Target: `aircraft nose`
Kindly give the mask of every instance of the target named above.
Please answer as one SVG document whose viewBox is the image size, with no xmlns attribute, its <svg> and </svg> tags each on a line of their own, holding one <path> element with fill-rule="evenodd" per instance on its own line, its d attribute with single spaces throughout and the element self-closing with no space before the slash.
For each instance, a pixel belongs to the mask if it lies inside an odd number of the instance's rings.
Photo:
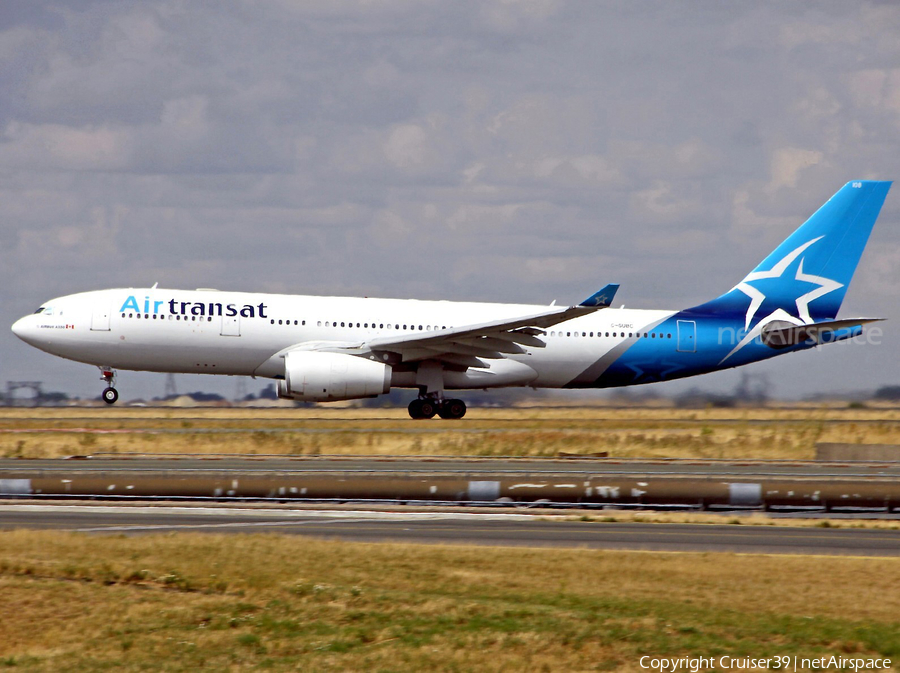
<svg viewBox="0 0 900 673">
<path fill-rule="evenodd" d="M 26 316 L 21 318 L 14 323 L 11 328 L 12 332 L 23 341 L 30 342 L 30 339 L 33 335 L 33 329 L 31 316 Z"/>
</svg>

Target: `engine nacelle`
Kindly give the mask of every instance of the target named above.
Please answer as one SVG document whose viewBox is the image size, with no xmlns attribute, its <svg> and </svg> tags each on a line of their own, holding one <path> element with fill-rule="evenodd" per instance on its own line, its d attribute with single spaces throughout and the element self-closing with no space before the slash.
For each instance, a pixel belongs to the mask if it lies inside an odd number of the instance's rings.
<svg viewBox="0 0 900 673">
<path fill-rule="evenodd" d="M 288 353 L 285 357 L 285 379 L 278 382 L 278 394 L 281 398 L 305 401 L 333 401 L 373 397 L 390 392 L 392 367 L 383 363 L 347 354 L 323 352 L 299 351 Z"/>
</svg>

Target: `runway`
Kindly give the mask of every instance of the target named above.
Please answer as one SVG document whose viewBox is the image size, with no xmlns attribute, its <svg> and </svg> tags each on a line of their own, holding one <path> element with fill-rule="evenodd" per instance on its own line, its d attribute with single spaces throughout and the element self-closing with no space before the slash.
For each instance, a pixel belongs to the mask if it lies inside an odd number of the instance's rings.
<svg viewBox="0 0 900 673">
<path fill-rule="evenodd" d="M 0 505 L 0 529 L 9 530 L 18 528 L 64 530 L 96 534 L 142 534 L 176 532 L 229 533 L 278 533 L 361 542 L 400 542 L 426 544 L 481 545 L 508 547 L 542 547 L 675 552 L 725 552 L 765 554 L 900 556 L 900 530 L 809 528 L 773 526 L 602 522 L 556 520 L 525 514 L 422 513 L 230 509 L 201 507 L 122 507 L 55 505 L 33 505 L 24 503 Z"/>
</svg>

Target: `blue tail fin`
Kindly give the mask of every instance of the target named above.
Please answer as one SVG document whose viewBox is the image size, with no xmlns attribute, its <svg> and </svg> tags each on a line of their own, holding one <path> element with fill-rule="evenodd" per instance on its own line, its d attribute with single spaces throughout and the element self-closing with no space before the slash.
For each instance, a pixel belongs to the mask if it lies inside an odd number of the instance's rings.
<svg viewBox="0 0 900 673">
<path fill-rule="evenodd" d="M 695 313 L 740 315 L 744 317 L 746 329 L 769 318 L 787 320 L 796 324 L 806 324 L 835 318 L 892 182 L 882 181 L 854 181 L 846 184 L 767 257 L 732 290 L 718 298 L 688 310 Z"/>
</svg>

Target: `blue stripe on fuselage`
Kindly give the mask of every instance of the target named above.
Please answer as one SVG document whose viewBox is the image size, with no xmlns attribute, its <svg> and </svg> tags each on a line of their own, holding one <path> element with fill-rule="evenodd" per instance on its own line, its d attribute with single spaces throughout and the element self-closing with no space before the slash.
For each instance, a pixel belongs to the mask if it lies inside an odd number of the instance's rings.
<svg viewBox="0 0 900 673">
<path fill-rule="evenodd" d="M 746 334 L 743 321 L 727 317 L 717 318 L 685 311 L 676 314 L 642 331 L 642 336 L 630 340 L 600 359 L 564 387 L 571 388 L 594 388 L 617 387 L 677 379 L 734 367 L 766 359 L 781 354 L 812 348 L 815 343 L 805 343 L 781 349 L 774 349 L 762 343 L 761 338 L 755 338 L 724 364 L 720 364 Z M 686 335 L 692 332 L 694 338 L 688 339 Z M 655 336 L 642 337 L 645 332 Z M 857 332 L 842 337 L 854 336 Z"/>
</svg>

